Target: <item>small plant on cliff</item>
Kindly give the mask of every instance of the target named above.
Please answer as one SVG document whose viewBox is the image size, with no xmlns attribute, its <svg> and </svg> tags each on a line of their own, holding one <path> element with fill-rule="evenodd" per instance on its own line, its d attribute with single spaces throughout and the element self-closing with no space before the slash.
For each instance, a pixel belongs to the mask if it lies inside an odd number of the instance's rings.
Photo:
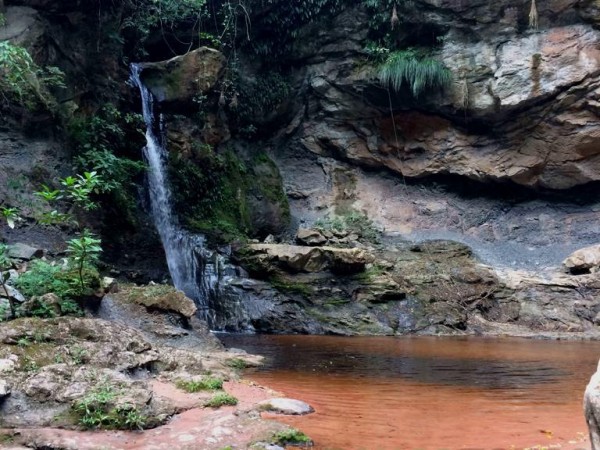
<svg viewBox="0 0 600 450">
<path fill-rule="evenodd" d="M 383 64 L 378 68 L 378 77 L 382 84 L 392 87 L 395 91 L 399 91 L 406 84 L 414 97 L 419 97 L 424 93 L 432 89 L 444 89 L 452 82 L 452 76 L 450 70 L 442 63 L 432 58 L 423 55 L 415 49 L 408 49 L 391 53 Z"/>
<path fill-rule="evenodd" d="M 56 67 L 50 67 L 42 68 L 35 63 L 28 51 L 24 48 L 13 44 L 8 41 L 1 41 L 0 46 L 0 100 L 6 105 L 19 103 L 29 110 L 34 110 L 41 106 L 49 110 L 53 106 L 54 100 L 48 89 L 54 87 L 64 87 L 64 74 Z"/>
<path fill-rule="evenodd" d="M 112 386 L 106 383 L 99 386 L 73 405 L 73 410 L 77 414 L 79 424 L 86 428 L 93 429 L 121 429 L 132 430 L 137 429 L 142 430 L 146 424 L 147 419 L 134 405 L 128 404 L 115 405 L 119 396 Z"/>
<path fill-rule="evenodd" d="M 93 237 L 87 229 L 80 236 L 79 238 L 75 238 L 68 241 L 67 253 L 69 254 L 71 263 L 72 263 L 78 274 L 80 284 L 81 294 L 85 293 L 84 268 L 92 266 L 97 262 L 102 251 L 100 240 Z"/>
<path fill-rule="evenodd" d="M 343 215 L 328 216 L 315 222 L 315 227 L 323 232 L 330 232 L 337 235 L 348 235 L 354 233 L 363 241 L 374 243 L 378 243 L 381 232 L 375 226 L 371 220 L 365 214 L 355 211 L 351 211 Z"/>
<path fill-rule="evenodd" d="M 281 445 L 310 445 L 312 442 L 308 436 L 302 432 L 296 429 L 291 428 L 287 430 L 281 431 L 274 435 L 274 440 L 276 444 Z"/>
<path fill-rule="evenodd" d="M 232 368 L 237 369 L 244 369 L 248 367 L 247 363 L 244 359 L 240 358 L 230 358 L 225 361 L 225 365 Z"/>
<path fill-rule="evenodd" d="M 22 220 L 19 216 L 19 209 L 15 207 L 0 207 L 0 214 L 6 221 L 9 228 L 13 229 L 15 226 L 17 221 Z"/>
</svg>

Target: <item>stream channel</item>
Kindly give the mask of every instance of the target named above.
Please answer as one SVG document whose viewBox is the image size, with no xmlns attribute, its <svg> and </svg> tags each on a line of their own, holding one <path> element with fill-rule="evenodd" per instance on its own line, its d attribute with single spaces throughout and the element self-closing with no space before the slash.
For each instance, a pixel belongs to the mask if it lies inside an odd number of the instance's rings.
<svg viewBox="0 0 600 450">
<path fill-rule="evenodd" d="M 221 335 L 226 345 L 266 356 L 264 367 L 246 371 L 247 378 L 281 392 L 288 397 L 300 399 L 312 405 L 317 412 L 306 416 L 276 418 L 303 431 L 314 440 L 316 449 L 370 450 L 405 449 L 513 449 L 532 448 L 590 449 L 582 406 L 583 392 L 590 377 L 594 372 L 600 356 L 600 342 L 531 340 L 512 338 L 452 337 L 350 337 L 312 336 Z"/>
</svg>

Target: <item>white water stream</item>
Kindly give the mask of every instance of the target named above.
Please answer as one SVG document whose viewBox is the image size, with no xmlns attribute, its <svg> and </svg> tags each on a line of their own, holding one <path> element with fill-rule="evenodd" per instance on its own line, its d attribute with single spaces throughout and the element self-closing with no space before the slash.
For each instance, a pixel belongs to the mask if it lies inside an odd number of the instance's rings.
<svg viewBox="0 0 600 450">
<path fill-rule="evenodd" d="M 218 259 L 205 250 L 205 240 L 203 236 L 191 234 L 180 227 L 172 208 L 171 196 L 167 174 L 167 153 L 162 136 L 162 119 L 155 116 L 153 95 L 140 79 L 142 67 L 133 63 L 131 80 L 139 88 L 142 100 L 143 114 L 147 129 L 146 134 L 147 143 L 144 149 L 144 156 L 148 164 L 148 181 L 150 204 L 153 220 L 162 241 L 170 273 L 174 286 L 196 302 L 201 317 L 211 323 L 213 319 L 209 306 L 209 296 L 215 293 L 219 282 Z M 155 128 L 159 130 L 158 136 Z"/>
</svg>

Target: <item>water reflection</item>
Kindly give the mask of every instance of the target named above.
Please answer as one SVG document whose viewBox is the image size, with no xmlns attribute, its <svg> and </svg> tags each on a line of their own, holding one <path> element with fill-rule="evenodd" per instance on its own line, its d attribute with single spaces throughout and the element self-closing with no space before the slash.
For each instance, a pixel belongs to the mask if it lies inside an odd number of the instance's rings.
<svg viewBox="0 0 600 450">
<path fill-rule="evenodd" d="M 581 405 L 583 390 L 600 357 L 600 343 L 541 341 L 514 339 L 448 338 L 349 338 L 314 336 L 224 336 L 225 344 L 266 356 L 266 365 L 247 376 L 257 381 L 313 404 L 318 413 L 302 418 L 285 418 L 286 422 L 303 429 L 321 444 L 318 448 L 344 449 L 476 448 L 522 448 L 526 446 L 560 444 L 563 448 L 587 448 L 582 441 L 586 431 Z"/>
</svg>

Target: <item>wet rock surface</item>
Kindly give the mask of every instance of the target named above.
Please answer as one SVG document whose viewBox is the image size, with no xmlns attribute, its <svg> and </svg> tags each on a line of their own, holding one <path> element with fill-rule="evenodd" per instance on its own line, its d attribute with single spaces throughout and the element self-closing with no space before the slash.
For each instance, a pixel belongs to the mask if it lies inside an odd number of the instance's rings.
<svg viewBox="0 0 600 450">
<path fill-rule="evenodd" d="M 541 335 L 550 337 L 599 338 L 600 334 L 597 327 L 600 304 L 598 300 L 599 279 L 597 274 L 572 275 L 559 271 L 541 273 L 507 268 L 495 269 L 479 262 L 467 245 L 450 241 L 430 241 L 414 244 L 388 239 L 384 245 L 374 244 L 368 247 L 356 241 L 345 245 L 361 245 L 360 251 L 370 255 L 371 261 L 360 270 L 342 274 L 325 265 L 310 265 L 310 270 L 302 270 L 279 257 L 290 254 L 290 246 L 278 244 L 254 244 L 243 250 L 239 260 L 252 276 L 263 280 L 248 280 L 238 285 L 247 298 L 260 298 L 262 306 L 256 310 L 247 310 L 246 320 L 258 331 L 281 333 L 290 332 L 354 335 L 440 334 L 490 334 Z M 294 249 L 294 255 L 309 255 L 321 248 L 306 246 L 304 251 Z"/>
<path fill-rule="evenodd" d="M 205 47 L 201 47 L 182 56 L 177 56 L 169 60 L 156 63 L 143 63 L 141 76 L 144 82 L 158 101 L 166 103 L 191 103 L 194 96 L 207 92 L 213 89 L 224 69 L 225 58 L 219 51 Z"/>
<path fill-rule="evenodd" d="M 107 448 L 111 449 L 156 448 L 191 449 L 195 448 L 218 449 L 231 445 L 246 447 L 255 441 L 268 442 L 284 425 L 262 420 L 255 411 L 259 402 L 278 394 L 266 389 L 240 381 L 236 367 L 251 367 L 260 363 L 261 358 L 239 351 L 226 351 L 198 318 L 184 316 L 189 299 L 181 298 L 173 288 L 152 286 L 142 288 L 123 285 L 119 293 L 105 299 L 114 316 L 107 319 L 67 317 L 51 319 L 26 318 L 0 323 L 0 433 L 6 441 L 18 445 L 54 448 L 83 449 Z M 239 400 L 238 405 L 215 409 L 202 406 L 215 394 L 209 390 L 190 394 L 180 388 L 207 378 L 225 380 L 224 389 Z M 173 301 L 168 308 L 153 309 L 135 299 L 151 297 L 155 294 L 161 306 L 165 295 L 170 294 L 182 304 Z M 151 429 L 151 431 L 85 431 L 86 428 L 108 428 Z M 103 416 L 94 416 L 95 408 L 102 408 Z"/>
<path fill-rule="evenodd" d="M 259 403 L 258 408 L 261 410 L 279 414 L 290 415 L 305 415 L 314 412 L 314 409 L 306 403 L 299 400 L 287 398 L 273 398 Z"/>
<path fill-rule="evenodd" d="M 593 450 L 600 448 L 600 373 L 598 370 L 591 378 L 584 395 L 584 411 L 590 434 L 590 440 Z"/>
</svg>

